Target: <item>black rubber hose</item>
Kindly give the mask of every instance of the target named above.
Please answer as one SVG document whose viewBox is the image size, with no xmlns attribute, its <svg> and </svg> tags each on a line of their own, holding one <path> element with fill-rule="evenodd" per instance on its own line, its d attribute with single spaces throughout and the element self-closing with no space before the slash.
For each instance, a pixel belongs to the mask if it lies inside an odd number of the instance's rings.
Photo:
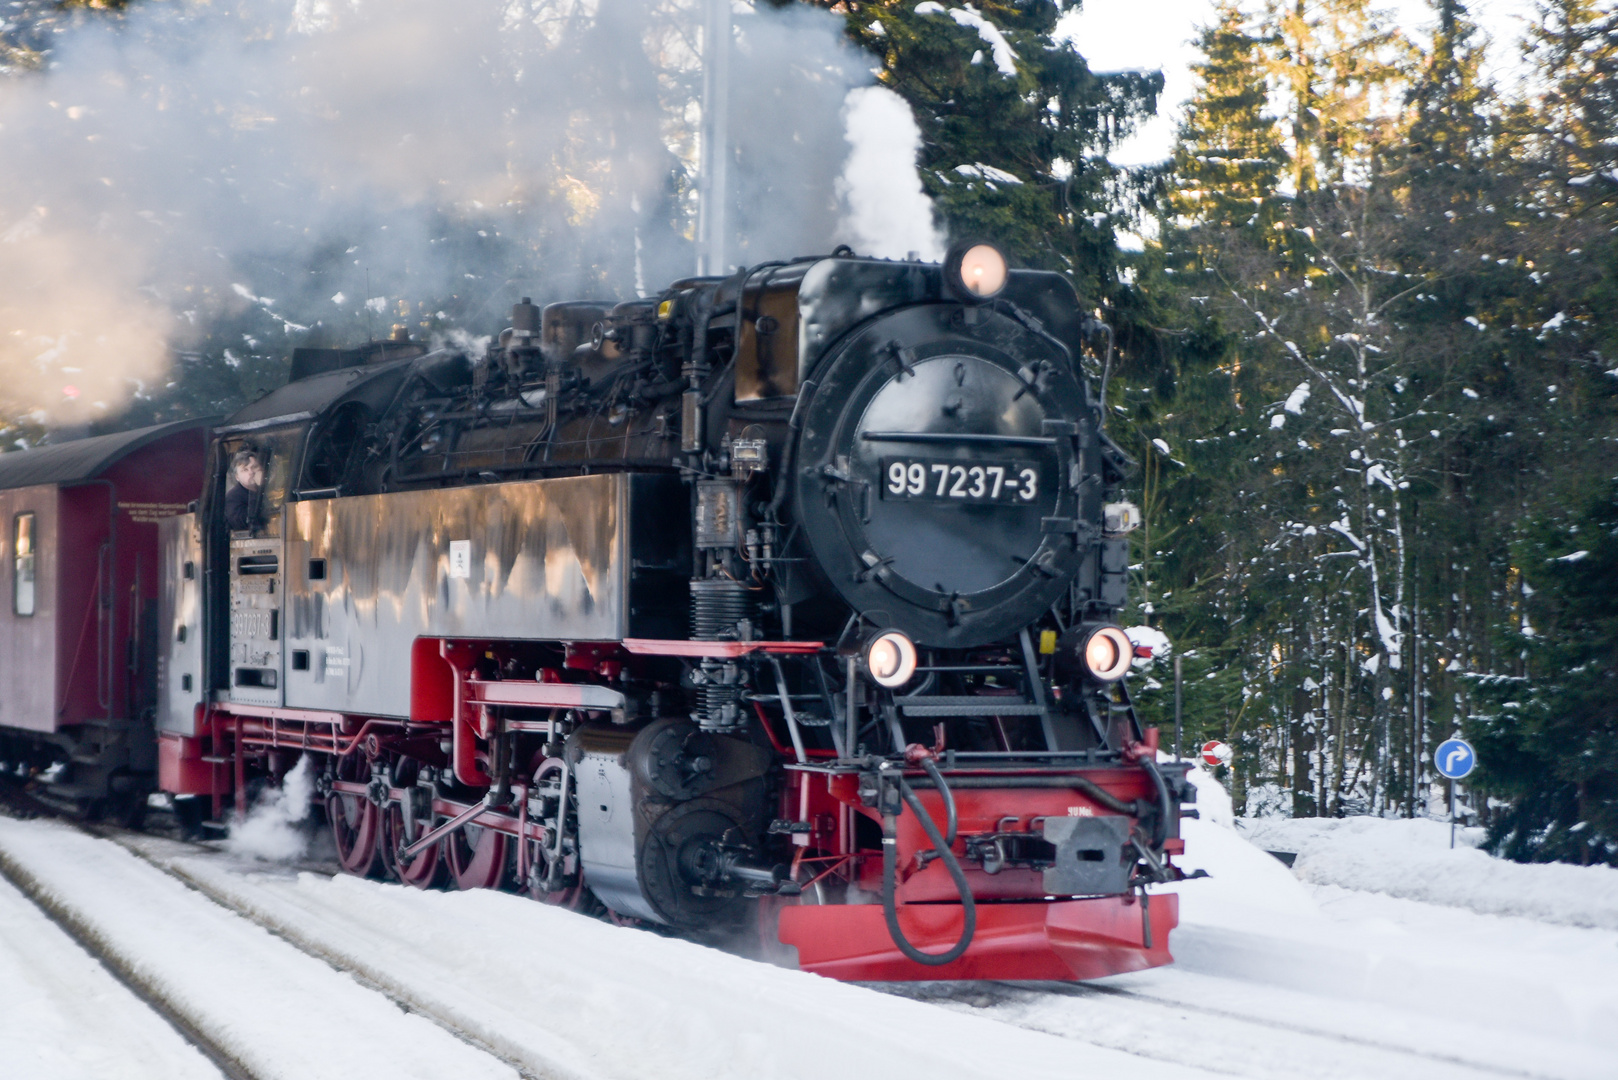
<svg viewBox="0 0 1618 1080">
<path fill-rule="evenodd" d="M 971 944 L 976 930 L 976 906 L 963 870 L 930 816 L 908 784 L 900 777 L 899 781 L 902 798 L 916 815 L 944 862 L 957 888 L 962 901 L 964 924 L 961 936 L 949 950 L 936 954 L 920 951 L 906 939 L 898 922 L 895 901 L 897 858 L 896 815 L 884 816 L 883 843 L 883 906 L 886 923 L 894 943 L 904 955 L 918 963 L 929 966 L 942 966 L 959 958 Z"/>
<path fill-rule="evenodd" d="M 1140 763 L 1154 783 L 1158 796 L 1158 813 L 1153 829 L 1152 844 L 1154 851 L 1161 851 L 1167 837 L 1168 824 L 1172 810 L 1172 805 L 1167 785 L 1161 773 L 1152 759 L 1148 757 L 1142 757 Z"/>
<path fill-rule="evenodd" d="M 924 758 L 920 764 L 933 781 L 940 793 L 946 809 L 946 823 L 944 847 L 951 849 L 956 839 L 958 819 L 956 802 L 953 793 L 944 780 L 933 760 Z"/>
</svg>

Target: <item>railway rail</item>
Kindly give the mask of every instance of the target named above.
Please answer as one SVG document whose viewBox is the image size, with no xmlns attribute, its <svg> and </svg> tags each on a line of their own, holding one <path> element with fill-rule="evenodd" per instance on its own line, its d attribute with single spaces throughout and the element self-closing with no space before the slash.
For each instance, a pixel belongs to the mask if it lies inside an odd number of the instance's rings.
<svg viewBox="0 0 1618 1080">
<path fill-rule="evenodd" d="M 155 1017 L 167 1024 L 216 1068 L 221 1076 L 236 1080 L 261 1080 L 216 1041 L 186 1013 L 172 1006 L 143 973 L 106 946 L 94 929 L 61 904 L 24 868 L 0 852 L 0 874 L 50 923 L 58 928 Z"/>
<path fill-rule="evenodd" d="M 1039 988 L 1039 992 L 1071 997 L 1106 996 L 1137 1003 L 1144 1008 L 1158 1008 L 1193 1012 L 1222 1021 L 1254 1026 L 1280 1032 L 1402 1055 L 1432 1063 L 1457 1066 L 1480 1073 L 1520 1080 L 1549 1080 L 1552 1074 L 1506 1067 L 1453 1054 L 1438 1052 L 1301 1023 L 1286 1021 L 1249 1012 L 1198 1004 L 1115 986 L 1092 984 L 1078 985 L 1057 984 Z M 1015 989 L 1022 989 L 1015 983 L 1002 982 L 989 985 Z"/>
</svg>

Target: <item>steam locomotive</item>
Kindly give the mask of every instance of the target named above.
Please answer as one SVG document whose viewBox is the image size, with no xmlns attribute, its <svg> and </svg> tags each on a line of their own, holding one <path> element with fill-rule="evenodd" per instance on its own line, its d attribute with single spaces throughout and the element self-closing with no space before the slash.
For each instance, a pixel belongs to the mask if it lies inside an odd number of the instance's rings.
<svg viewBox="0 0 1618 1080">
<path fill-rule="evenodd" d="M 1155 731 L 1139 725 L 1124 682 L 1137 650 L 1114 620 L 1125 599 L 1129 532 L 1140 516 L 1120 495 L 1131 462 L 1108 437 L 1078 360 L 1084 341 L 1100 332 L 1059 274 L 1010 269 L 994 246 L 959 245 L 942 266 L 831 254 L 685 280 L 646 300 L 515 305 L 510 327 L 484 348 L 430 347 L 404 339 L 293 353 L 290 383 L 221 422 L 172 425 L 0 456 L 0 503 L 11 525 L 0 574 L 12 578 L 0 659 L 0 759 L 26 764 L 64 794 L 137 815 L 152 785 L 216 820 L 308 757 L 343 870 L 417 885 L 519 889 L 545 902 L 699 936 L 755 926 L 770 957 L 841 979 L 1085 979 L 1166 963 L 1177 904 L 1147 886 L 1175 880 L 1186 766 L 1158 762 Z"/>
</svg>

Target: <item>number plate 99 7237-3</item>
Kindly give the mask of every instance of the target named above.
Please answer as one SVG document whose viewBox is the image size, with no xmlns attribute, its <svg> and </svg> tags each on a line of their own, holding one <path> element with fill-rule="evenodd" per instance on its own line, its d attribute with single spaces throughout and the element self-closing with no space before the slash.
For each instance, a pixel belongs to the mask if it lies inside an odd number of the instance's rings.
<svg viewBox="0 0 1618 1080">
<path fill-rule="evenodd" d="M 882 461 L 883 482 L 881 489 L 883 499 L 917 499 L 968 502 L 992 502 L 1029 503 L 1039 496 L 1039 472 L 1033 463 L 1024 461 L 1001 461 L 980 464 L 889 458 Z"/>
</svg>

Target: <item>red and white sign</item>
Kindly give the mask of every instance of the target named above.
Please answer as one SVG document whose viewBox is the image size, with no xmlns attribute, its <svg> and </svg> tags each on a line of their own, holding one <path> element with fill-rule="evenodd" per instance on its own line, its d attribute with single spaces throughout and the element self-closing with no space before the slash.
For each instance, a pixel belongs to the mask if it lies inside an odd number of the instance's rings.
<svg viewBox="0 0 1618 1080">
<path fill-rule="evenodd" d="M 1215 766 L 1229 763 L 1233 755 L 1231 747 L 1221 741 L 1214 740 L 1204 743 L 1201 749 L 1201 755 L 1204 762 L 1210 766 Z"/>
</svg>

